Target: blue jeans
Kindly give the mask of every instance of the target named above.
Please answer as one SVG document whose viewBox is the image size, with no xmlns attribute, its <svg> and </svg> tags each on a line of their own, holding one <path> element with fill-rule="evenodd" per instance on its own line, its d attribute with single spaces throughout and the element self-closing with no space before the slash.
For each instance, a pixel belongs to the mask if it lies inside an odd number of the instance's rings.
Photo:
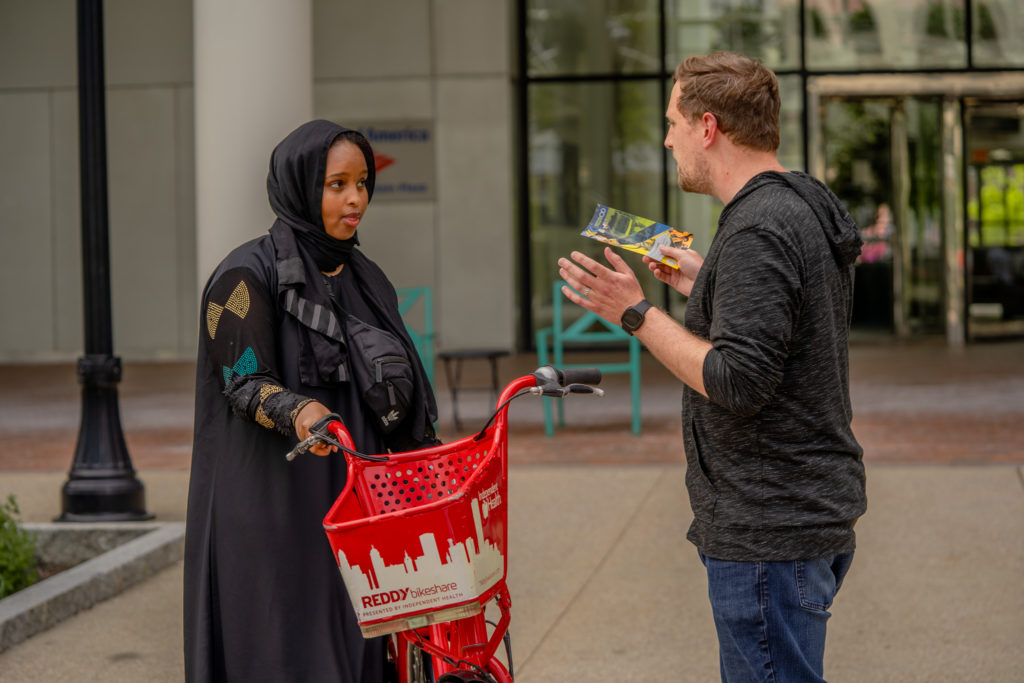
<svg viewBox="0 0 1024 683">
<path fill-rule="evenodd" d="M 710 600 L 719 641 L 721 676 L 725 683 L 758 682 L 823 682 L 823 661 L 828 611 L 854 556 L 851 552 L 824 559 L 786 562 L 736 562 L 719 560 L 699 554 L 707 570 Z"/>
</svg>

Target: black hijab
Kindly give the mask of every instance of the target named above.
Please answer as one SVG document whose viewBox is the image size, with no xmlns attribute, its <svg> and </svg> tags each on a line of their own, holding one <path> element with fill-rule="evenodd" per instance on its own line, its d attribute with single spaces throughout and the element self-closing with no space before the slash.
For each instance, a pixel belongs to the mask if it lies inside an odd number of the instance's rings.
<svg viewBox="0 0 1024 683">
<path fill-rule="evenodd" d="M 325 120 L 313 120 L 296 128 L 276 146 L 271 156 L 267 185 L 269 202 L 279 221 L 290 227 L 297 241 L 315 262 L 321 271 L 329 272 L 348 261 L 353 247 L 358 244 L 357 234 L 346 240 L 337 240 L 326 233 L 322 218 L 322 197 L 328 151 L 337 139 L 343 136 L 360 148 L 366 161 L 368 174 L 366 182 L 369 198 L 373 194 L 375 179 L 374 155 L 368 141 L 358 132 Z"/>
</svg>

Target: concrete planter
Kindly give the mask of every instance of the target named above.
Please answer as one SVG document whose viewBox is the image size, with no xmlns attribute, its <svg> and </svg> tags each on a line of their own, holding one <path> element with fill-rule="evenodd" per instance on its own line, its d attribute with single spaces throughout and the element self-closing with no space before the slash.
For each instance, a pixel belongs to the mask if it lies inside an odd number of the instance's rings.
<svg viewBox="0 0 1024 683">
<path fill-rule="evenodd" d="M 68 523 L 24 524 L 23 528 L 37 535 L 37 556 L 41 562 L 63 565 L 76 565 L 0 601 L 0 652 L 54 626 L 63 620 L 117 594 L 183 558 L 184 549 L 184 523 L 126 522 L 87 524 Z"/>
</svg>

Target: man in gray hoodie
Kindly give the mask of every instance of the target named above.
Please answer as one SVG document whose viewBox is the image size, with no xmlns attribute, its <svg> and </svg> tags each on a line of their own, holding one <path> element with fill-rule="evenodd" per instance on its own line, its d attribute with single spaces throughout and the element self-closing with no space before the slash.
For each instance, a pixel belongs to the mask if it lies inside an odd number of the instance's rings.
<svg viewBox="0 0 1024 683">
<path fill-rule="evenodd" d="M 692 250 L 661 249 L 680 264 L 678 269 L 644 258 L 655 277 L 688 296 L 684 327 L 646 301 L 635 274 L 618 254 L 605 249 L 609 268 L 578 252 L 559 260 L 560 274 L 575 290 L 563 289 L 567 298 L 636 335 L 684 384 L 682 422 L 687 465 L 686 481 L 694 517 L 688 533 L 707 569 L 710 599 L 719 641 L 723 681 L 822 681 L 827 612 L 851 562 L 855 545 L 854 523 L 867 509 L 862 451 L 852 432 L 848 374 L 848 337 L 852 297 L 853 264 L 862 245 L 856 227 L 836 196 L 814 177 L 784 169 L 778 161 L 780 103 L 776 76 L 759 62 L 730 52 L 685 59 L 676 70 L 668 109 L 665 145 L 674 155 L 681 190 L 712 195 L 726 205 L 705 259 Z"/>
</svg>

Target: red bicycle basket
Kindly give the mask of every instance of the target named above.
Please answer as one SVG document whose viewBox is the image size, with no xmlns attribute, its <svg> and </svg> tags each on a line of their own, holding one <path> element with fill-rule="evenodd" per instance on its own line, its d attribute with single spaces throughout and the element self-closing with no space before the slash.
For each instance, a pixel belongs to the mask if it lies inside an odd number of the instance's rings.
<svg viewBox="0 0 1024 683">
<path fill-rule="evenodd" d="M 501 588 L 506 572 L 507 485 L 506 430 L 490 427 L 480 439 L 470 437 L 437 447 L 392 455 L 383 464 L 350 457 L 347 485 L 322 522 L 365 637 L 369 637 L 475 614 Z"/>
</svg>

